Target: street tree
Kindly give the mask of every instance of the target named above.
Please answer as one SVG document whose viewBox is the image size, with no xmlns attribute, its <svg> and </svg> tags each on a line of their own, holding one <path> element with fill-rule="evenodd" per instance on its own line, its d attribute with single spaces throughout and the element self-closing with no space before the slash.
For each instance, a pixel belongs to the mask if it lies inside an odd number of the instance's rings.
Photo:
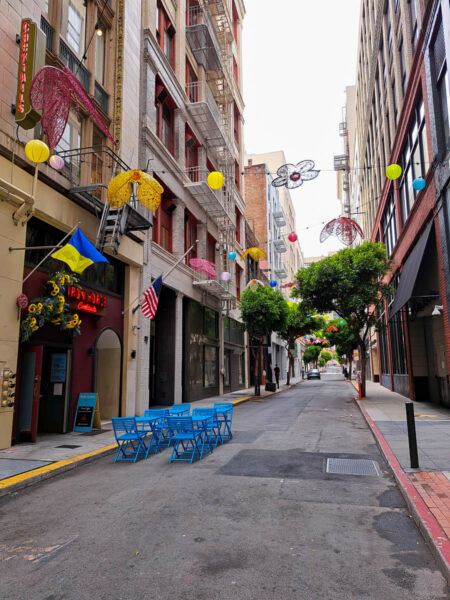
<svg viewBox="0 0 450 600">
<path fill-rule="evenodd" d="M 258 286 L 255 290 L 247 289 L 241 294 L 240 301 L 240 308 L 242 321 L 245 329 L 249 334 L 251 351 L 254 358 L 255 370 L 255 395 L 260 395 L 260 377 L 261 373 L 260 362 L 261 347 L 265 336 L 270 336 L 273 331 L 280 331 L 284 326 L 288 312 L 288 306 L 286 301 L 281 292 L 266 286 Z"/>
<path fill-rule="evenodd" d="M 281 338 L 285 341 L 285 345 L 288 355 L 289 364 L 287 374 L 287 383 L 289 386 L 290 380 L 290 375 L 294 376 L 294 358 L 295 342 L 297 338 L 311 333 L 321 326 L 322 322 L 312 316 L 304 303 L 287 302 L 288 308 L 287 317 L 282 327 L 278 332 Z"/>
<path fill-rule="evenodd" d="M 361 380 L 362 394 L 365 395 L 366 379 L 365 375 L 366 361 L 365 346 L 370 329 L 381 325 L 377 318 L 377 305 L 392 292 L 391 287 L 384 283 L 383 278 L 391 267 L 383 243 L 366 242 L 355 248 L 346 248 L 298 272 L 296 278 L 299 284 L 294 290 L 293 295 L 298 295 L 307 303 L 322 312 L 334 311 L 344 319 L 357 341 L 361 363 Z"/>
<path fill-rule="evenodd" d="M 313 363 L 313 367 L 317 367 L 317 362 L 321 352 L 321 347 L 316 345 L 312 345 L 307 347 L 303 355 L 303 361 L 305 364 Z"/>
<path fill-rule="evenodd" d="M 332 356 L 331 352 L 326 350 L 322 350 L 321 355 L 320 353 L 320 358 L 324 361 L 324 365 L 323 366 L 325 366 L 325 364 L 331 360 L 332 360 Z"/>
</svg>

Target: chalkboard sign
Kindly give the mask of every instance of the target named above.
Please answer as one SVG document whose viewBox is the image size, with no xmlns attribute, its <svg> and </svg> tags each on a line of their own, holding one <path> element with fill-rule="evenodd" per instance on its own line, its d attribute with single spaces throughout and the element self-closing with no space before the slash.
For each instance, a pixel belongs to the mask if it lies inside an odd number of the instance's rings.
<svg viewBox="0 0 450 600">
<path fill-rule="evenodd" d="M 82 393 L 79 395 L 73 430 L 79 432 L 91 431 L 92 429 L 95 408 L 97 403 L 97 393 Z"/>
</svg>

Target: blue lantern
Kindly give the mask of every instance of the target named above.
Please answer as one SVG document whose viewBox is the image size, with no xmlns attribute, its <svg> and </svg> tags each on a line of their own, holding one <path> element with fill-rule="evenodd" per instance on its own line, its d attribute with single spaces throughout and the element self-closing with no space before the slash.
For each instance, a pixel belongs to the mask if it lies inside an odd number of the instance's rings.
<svg viewBox="0 0 450 600">
<path fill-rule="evenodd" d="M 270 286 L 273 288 L 277 286 L 277 282 L 275 280 L 271 280 L 270 282 Z"/>
<path fill-rule="evenodd" d="M 229 252 L 228 257 L 231 260 L 235 260 L 237 255 L 236 256 L 236 252 L 232 251 L 233 252 Z"/>
<path fill-rule="evenodd" d="M 426 185 L 426 183 L 424 179 L 420 177 L 414 180 L 412 184 L 414 190 L 419 191 L 424 189 Z"/>
<path fill-rule="evenodd" d="M 342 321 L 341 319 L 340 324 L 343 325 L 344 323 L 343 319 Z"/>
</svg>

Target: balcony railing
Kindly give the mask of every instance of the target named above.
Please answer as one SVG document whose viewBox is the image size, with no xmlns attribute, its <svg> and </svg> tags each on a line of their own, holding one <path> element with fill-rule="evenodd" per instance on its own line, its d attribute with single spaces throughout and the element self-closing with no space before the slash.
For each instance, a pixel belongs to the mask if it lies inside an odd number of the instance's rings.
<svg viewBox="0 0 450 600">
<path fill-rule="evenodd" d="M 187 94 L 191 100 L 187 107 L 198 128 L 210 147 L 227 147 L 232 154 L 232 147 L 225 129 L 224 119 L 217 105 L 209 85 L 205 82 L 193 82 L 187 85 Z"/>
<path fill-rule="evenodd" d="M 95 80 L 94 93 L 94 98 L 98 103 L 101 108 L 105 114 L 108 114 L 109 104 L 109 96 L 104 90 L 100 84 Z"/>
<path fill-rule="evenodd" d="M 287 251 L 287 248 L 285 242 L 283 238 L 278 238 L 280 239 L 274 239 L 273 242 L 272 241 L 274 247 L 278 252 L 283 253 Z"/>
<path fill-rule="evenodd" d="M 190 167 L 186 169 L 186 174 L 190 181 L 184 185 L 197 200 L 211 218 L 217 218 L 228 217 L 233 223 L 235 218 L 232 212 L 231 207 L 226 194 L 221 190 L 212 190 L 207 183 L 207 178 L 209 171 L 200 167 Z"/>
<path fill-rule="evenodd" d="M 53 28 L 43 16 L 41 16 L 40 28 L 44 33 L 46 36 L 46 48 L 49 52 L 53 53 L 53 48 L 54 30 Z"/>
<path fill-rule="evenodd" d="M 280 227 L 286 226 L 286 222 L 284 212 L 281 210 L 277 210 L 273 212 L 273 217 L 276 224 Z"/>
<path fill-rule="evenodd" d="M 80 82 L 84 88 L 89 94 L 90 82 L 90 72 L 81 64 L 79 59 L 62 39 L 60 39 L 59 50 L 59 57 L 64 64 L 70 69 Z"/>
<path fill-rule="evenodd" d="M 342 155 L 335 155 L 334 158 L 334 169 L 335 171 L 346 170 L 347 168 L 348 162 L 348 158 L 346 154 Z"/>
<path fill-rule="evenodd" d="M 221 69 L 221 51 L 220 44 L 214 26 L 208 13 L 201 6 L 194 6 L 189 8 L 188 13 L 188 24 L 186 28 L 186 33 L 189 44 L 197 62 L 207 70 L 215 71 Z"/>
</svg>

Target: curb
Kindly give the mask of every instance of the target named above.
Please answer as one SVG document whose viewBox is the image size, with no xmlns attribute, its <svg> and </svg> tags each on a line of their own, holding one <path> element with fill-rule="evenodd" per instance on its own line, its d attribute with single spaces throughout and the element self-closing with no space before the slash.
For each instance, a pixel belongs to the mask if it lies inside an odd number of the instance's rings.
<svg viewBox="0 0 450 600">
<path fill-rule="evenodd" d="M 379 430 L 359 400 L 355 400 L 372 433 L 381 452 L 392 470 L 398 486 L 406 502 L 408 508 L 418 528 L 429 547 L 437 563 L 448 583 L 450 586 L 450 541 L 429 509 L 401 467 L 397 459 Z"/>
<path fill-rule="evenodd" d="M 55 476 L 106 455 L 113 453 L 118 445 L 114 443 L 67 460 L 55 462 L 24 473 L 7 478 L 0 481 L 0 497 L 2 497 L 40 482 Z"/>
</svg>

